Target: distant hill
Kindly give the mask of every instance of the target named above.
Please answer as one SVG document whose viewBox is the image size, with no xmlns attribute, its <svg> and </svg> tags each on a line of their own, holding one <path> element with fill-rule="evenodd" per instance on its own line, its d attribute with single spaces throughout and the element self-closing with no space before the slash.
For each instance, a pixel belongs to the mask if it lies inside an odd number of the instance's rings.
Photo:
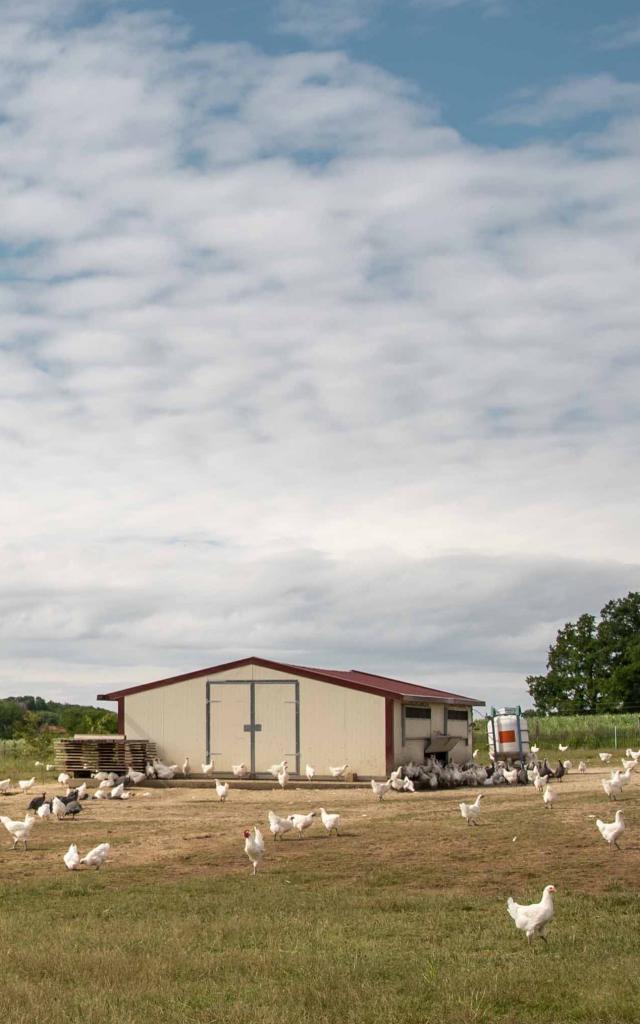
<svg viewBox="0 0 640 1024">
<path fill-rule="evenodd" d="M 10 739 L 20 736 L 28 725 L 36 721 L 42 732 L 89 733 L 117 733 L 117 715 L 113 712 L 90 706 L 60 703 L 29 695 L 0 699 L 0 739 Z"/>
</svg>

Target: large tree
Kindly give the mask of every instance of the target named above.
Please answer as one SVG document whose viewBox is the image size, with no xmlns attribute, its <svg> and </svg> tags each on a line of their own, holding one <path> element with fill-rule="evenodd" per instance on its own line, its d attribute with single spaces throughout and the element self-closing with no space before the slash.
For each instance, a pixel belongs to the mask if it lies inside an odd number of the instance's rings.
<svg viewBox="0 0 640 1024">
<path fill-rule="evenodd" d="M 536 709 L 544 713 L 587 714 L 609 711 L 640 710 L 640 593 L 629 593 L 626 597 L 609 601 L 601 611 L 601 617 L 598 623 L 593 615 L 586 613 L 579 617 L 576 623 L 568 623 L 558 632 L 555 642 L 549 649 L 547 671 L 544 675 L 528 676 L 526 680 L 530 695 L 534 698 Z"/>
</svg>

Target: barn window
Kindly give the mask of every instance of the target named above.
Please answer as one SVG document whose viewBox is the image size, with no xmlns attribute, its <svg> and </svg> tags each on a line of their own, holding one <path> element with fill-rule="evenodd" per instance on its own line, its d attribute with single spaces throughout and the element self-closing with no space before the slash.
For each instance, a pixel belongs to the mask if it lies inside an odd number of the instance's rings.
<svg viewBox="0 0 640 1024">
<path fill-rule="evenodd" d="M 448 710 L 447 717 L 449 721 L 461 721 L 468 722 L 468 715 L 467 711 Z"/>
<path fill-rule="evenodd" d="M 405 717 L 408 719 L 431 719 L 431 709 L 427 707 L 407 706 L 405 708 Z"/>
</svg>

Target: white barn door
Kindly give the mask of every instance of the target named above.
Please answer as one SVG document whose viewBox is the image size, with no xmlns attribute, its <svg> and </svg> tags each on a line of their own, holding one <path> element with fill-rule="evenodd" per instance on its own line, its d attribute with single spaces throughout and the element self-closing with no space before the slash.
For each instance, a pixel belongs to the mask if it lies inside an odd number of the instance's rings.
<svg viewBox="0 0 640 1024">
<path fill-rule="evenodd" d="M 289 772 L 300 774 L 300 745 L 299 684 L 297 680 L 283 681 L 236 681 L 230 682 L 209 680 L 207 684 L 206 716 L 207 758 L 213 758 L 216 772 L 231 773 L 231 765 L 245 763 L 253 774 L 266 774 L 271 765 L 287 759 Z"/>
<path fill-rule="evenodd" d="M 208 686 L 207 711 L 208 723 L 208 756 L 214 760 L 215 772 L 230 773 L 232 764 L 244 763 L 251 768 L 251 733 L 244 728 L 250 721 L 251 683 L 218 683 L 210 682 Z"/>
<path fill-rule="evenodd" d="M 255 765 L 253 770 L 257 773 L 267 773 L 271 765 L 279 763 L 285 758 L 288 762 L 289 773 L 299 773 L 299 751 L 297 742 L 298 728 L 298 688 L 295 682 L 269 682 L 255 683 L 255 723 L 256 728 L 255 737 Z"/>
</svg>

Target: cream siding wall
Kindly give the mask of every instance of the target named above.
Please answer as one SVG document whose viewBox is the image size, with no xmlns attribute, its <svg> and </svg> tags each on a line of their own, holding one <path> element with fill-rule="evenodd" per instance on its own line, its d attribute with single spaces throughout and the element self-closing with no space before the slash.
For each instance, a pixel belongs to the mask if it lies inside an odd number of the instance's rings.
<svg viewBox="0 0 640 1024">
<path fill-rule="evenodd" d="M 125 731 L 129 738 L 144 738 L 156 741 L 162 760 L 181 765 L 185 756 L 189 756 L 194 771 L 199 771 L 206 754 L 206 683 L 237 680 L 298 680 L 300 685 L 300 751 L 302 772 L 307 761 L 315 766 L 319 775 L 328 774 L 328 766 L 348 762 L 352 770 L 363 776 L 385 774 L 385 701 L 383 697 L 255 665 L 248 665 L 214 674 L 204 674 L 196 678 L 131 695 L 124 699 Z M 257 733 L 256 750 L 262 749 L 271 764 L 271 749 L 279 749 L 278 760 L 293 752 L 283 748 L 291 745 L 286 726 L 279 726 L 275 718 L 268 738 Z M 256 687 L 256 710 L 264 720 L 263 725 L 268 727 L 270 716 L 267 694 L 271 687 Z M 230 763 L 247 759 L 244 747 L 235 754 L 230 750 L 224 752 L 223 759 L 213 758 L 222 770 L 228 770 Z M 282 733 L 280 744 L 275 735 L 281 727 Z M 258 770 L 264 770 L 265 765 L 258 763 Z"/>
</svg>

